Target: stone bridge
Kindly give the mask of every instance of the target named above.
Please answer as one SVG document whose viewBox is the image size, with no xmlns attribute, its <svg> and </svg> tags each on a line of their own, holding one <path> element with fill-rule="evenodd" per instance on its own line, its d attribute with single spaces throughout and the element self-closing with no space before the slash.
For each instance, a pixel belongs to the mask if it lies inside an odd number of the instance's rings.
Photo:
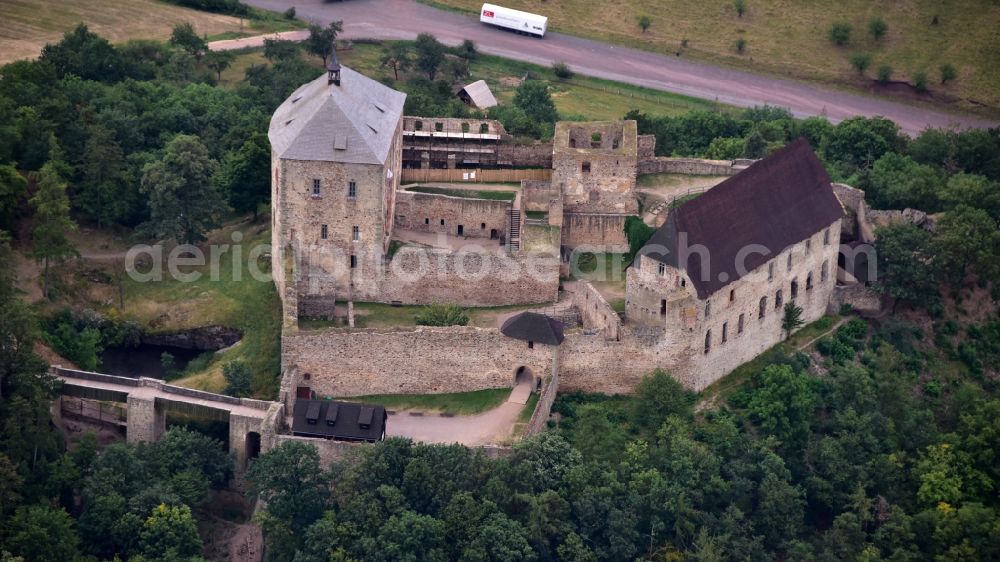
<svg viewBox="0 0 1000 562">
<path fill-rule="evenodd" d="M 49 372 L 62 382 L 62 394 L 86 399 L 126 403 L 126 437 L 128 442 L 155 441 L 162 437 L 166 429 L 166 411 L 174 411 L 229 422 L 229 450 L 234 456 L 237 478 L 241 477 L 248 460 L 269 449 L 276 443 L 276 431 L 284 416 L 284 406 L 280 403 L 221 395 L 168 384 L 161 380 L 143 377 L 137 379 L 52 366 Z"/>
</svg>

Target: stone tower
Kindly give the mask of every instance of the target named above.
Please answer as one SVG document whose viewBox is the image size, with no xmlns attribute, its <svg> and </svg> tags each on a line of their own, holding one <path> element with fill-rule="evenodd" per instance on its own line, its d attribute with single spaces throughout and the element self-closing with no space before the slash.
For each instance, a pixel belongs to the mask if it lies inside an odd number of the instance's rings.
<svg viewBox="0 0 1000 562">
<path fill-rule="evenodd" d="M 282 300 L 286 326 L 301 316 L 330 316 L 336 299 L 371 299 L 378 295 L 378 284 L 389 243 L 401 164 L 402 113 L 405 95 L 338 64 L 334 58 L 325 75 L 298 88 L 273 114 L 269 129 L 272 157 L 272 269 L 275 283 Z"/>
</svg>

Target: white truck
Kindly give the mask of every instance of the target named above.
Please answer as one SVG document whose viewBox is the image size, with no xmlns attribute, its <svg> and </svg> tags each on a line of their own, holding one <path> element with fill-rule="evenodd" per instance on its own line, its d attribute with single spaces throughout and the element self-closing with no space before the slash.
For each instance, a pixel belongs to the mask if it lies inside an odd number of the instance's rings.
<svg viewBox="0 0 1000 562">
<path fill-rule="evenodd" d="M 480 20 L 483 23 L 531 35 L 541 38 L 545 34 L 547 26 L 547 17 L 522 11 L 506 8 L 492 4 L 485 3 L 481 9 Z"/>
</svg>

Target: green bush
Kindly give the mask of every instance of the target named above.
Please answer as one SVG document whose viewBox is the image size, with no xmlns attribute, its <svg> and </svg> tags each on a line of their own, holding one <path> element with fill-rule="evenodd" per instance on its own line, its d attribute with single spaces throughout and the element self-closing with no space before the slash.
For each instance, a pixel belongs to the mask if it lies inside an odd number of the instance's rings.
<svg viewBox="0 0 1000 562">
<path fill-rule="evenodd" d="M 875 41 L 879 41 L 884 36 L 887 31 L 888 27 L 885 21 L 879 17 L 869 20 L 869 32 Z"/>
<path fill-rule="evenodd" d="M 941 84 L 944 84 L 948 82 L 952 81 L 957 78 L 957 71 L 954 66 L 949 63 L 943 63 L 939 68 L 940 73 L 941 77 Z"/>
<path fill-rule="evenodd" d="M 651 19 L 647 14 L 639 16 L 637 21 L 639 26 L 644 33 L 647 31 L 651 24 Z"/>
<path fill-rule="evenodd" d="M 741 54 L 745 52 L 747 42 L 743 37 L 738 38 L 735 44 L 736 51 Z"/>
<path fill-rule="evenodd" d="M 852 66 L 858 73 L 858 74 L 863 76 L 865 72 L 869 67 L 871 63 L 871 57 L 866 53 L 855 53 L 851 55 L 850 61 Z"/>
<path fill-rule="evenodd" d="M 240 360 L 228 361 L 223 366 L 223 375 L 226 381 L 226 386 L 224 393 L 231 396 L 240 397 L 250 396 L 251 392 L 251 383 L 252 375 L 249 366 L 244 362 Z"/>
<path fill-rule="evenodd" d="M 436 326 L 464 326 L 468 324 L 469 318 L 464 309 L 455 304 L 433 304 L 425 307 L 421 312 L 416 315 L 415 320 L 417 325 Z"/>
<path fill-rule="evenodd" d="M 839 46 L 843 46 L 849 41 L 852 29 L 849 23 L 843 22 L 835 22 L 830 28 L 828 32 L 828 36 L 833 43 Z"/>
<path fill-rule="evenodd" d="M 926 92 L 928 88 L 927 87 L 927 77 L 925 72 L 921 70 L 916 72 L 912 75 L 913 85 L 919 92 Z"/>
<path fill-rule="evenodd" d="M 565 80 L 573 77 L 575 73 L 572 70 L 567 64 L 561 61 L 557 61 L 553 63 L 552 68 L 553 72 L 557 78 Z"/>
<path fill-rule="evenodd" d="M 877 81 L 883 84 L 889 82 L 892 76 L 893 70 L 890 65 L 884 64 L 880 65 L 877 71 Z"/>
<path fill-rule="evenodd" d="M 43 340 L 58 353 L 84 370 L 95 371 L 100 364 L 100 354 L 103 350 L 101 343 L 101 334 L 96 328 L 87 327 L 79 331 L 69 322 L 64 322 L 59 323 L 51 329 L 43 332 Z"/>
<path fill-rule="evenodd" d="M 738 17 L 742 18 L 746 11 L 747 6 L 745 0 L 734 0 L 734 7 L 736 11 Z"/>
</svg>

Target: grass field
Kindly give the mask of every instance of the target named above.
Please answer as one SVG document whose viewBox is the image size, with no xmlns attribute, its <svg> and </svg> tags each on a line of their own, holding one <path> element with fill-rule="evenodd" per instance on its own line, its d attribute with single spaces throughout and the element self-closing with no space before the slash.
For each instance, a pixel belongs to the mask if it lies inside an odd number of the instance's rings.
<svg viewBox="0 0 1000 562">
<path fill-rule="evenodd" d="M 64 33 L 82 22 L 93 31 L 113 42 L 122 42 L 132 39 L 164 39 L 169 37 L 173 26 L 181 22 L 191 22 L 199 32 L 211 38 L 234 37 L 277 31 L 302 25 L 269 14 L 261 20 L 248 20 L 175 6 L 158 0 L 62 0 L 58 2 L 39 0 L 0 0 L 0 63 L 38 56 L 46 43 L 58 41 Z"/>
<path fill-rule="evenodd" d="M 185 386 L 219 392 L 226 386 L 221 367 L 227 361 L 240 359 L 249 364 L 259 396 L 274 399 L 277 395 L 280 349 L 280 303 L 273 283 L 254 280 L 247 269 L 247 257 L 254 245 L 270 243 L 268 230 L 255 233 L 242 224 L 237 227 L 247 237 L 238 245 L 228 239 L 232 228 L 224 229 L 213 236 L 216 242 L 240 246 L 242 254 L 239 279 L 234 273 L 232 249 L 219 260 L 218 280 L 212 280 L 207 266 L 182 270 L 200 272 L 203 276 L 192 282 L 177 281 L 165 273 L 163 281 L 138 282 L 128 277 L 125 286 L 125 317 L 133 318 L 150 331 L 166 331 L 212 325 L 222 325 L 242 330 L 245 336 L 240 344 L 216 357 L 201 371 L 172 382 Z M 267 273 L 269 266 L 259 259 L 261 269 Z"/>
<path fill-rule="evenodd" d="M 873 58 L 869 78 L 882 63 L 893 67 L 895 80 L 911 80 L 916 71 L 926 71 L 931 90 L 974 101 L 961 105 L 970 107 L 981 104 L 1000 108 L 1000 64 L 996 64 L 1000 46 L 1000 8 L 995 0 L 967 0 L 960 2 L 942 2 L 938 0 L 846 0 L 839 2 L 804 2 L 800 0 L 746 0 L 746 13 L 738 18 L 733 0 L 707 0 L 700 2 L 677 0 L 622 0 L 614 3 L 597 0 L 559 0 L 540 4 L 535 0 L 507 0 L 503 5 L 549 16 L 549 29 L 663 53 L 681 52 L 683 56 L 782 75 L 857 87 L 865 85 L 850 65 L 850 53 L 867 52 Z M 834 22 L 847 21 L 853 28 L 848 44 L 838 48 L 831 43 L 826 32 Z M 482 3 L 478 0 L 425 0 L 426 3 L 476 14 Z M 888 24 L 888 32 L 876 43 L 868 33 L 868 21 L 878 15 Z M 957 69 L 960 77 L 952 84 L 940 86 L 938 67 L 947 62 Z M 643 14 L 652 20 L 646 33 L 639 28 L 638 18 Z M 734 46 L 740 37 L 746 41 L 745 53 L 739 55 Z"/>
<path fill-rule="evenodd" d="M 343 398 L 340 400 L 381 404 L 389 410 L 413 410 L 430 411 L 454 415 L 472 415 L 484 412 L 497 407 L 503 403 L 512 392 L 508 387 L 503 389 L 490 389 L 461 393 L 412 395 L 373 395 Z"/>
<path fill-rule="evenodd" d="M 416 318 L 426 307 L 418 305 L 393 306 L 388 304 L 365 302 L 354 302 L 356 328 L 378 328 L 382 329 L 399 328 L 411 328 L 417 326 Z M 485 328 L 495 328 L 499 317 L 508 313 L 535 308 L 533 305 L 512 305 L 508 306 L 482 307 L 469 308 L 465 310 L 469 317 L 469 326 Z M 344 327 L 344 318 L 338 318 L 333 321 L 305 319 L 300 320 L 300 329 L 307 330 L 318 330 L 333 326 Z"/>
<path fill-rule="evenodd" d="M 713 110 L 732 111 L 732 107 L 706 100 L 578 75 L 570 80 L 557 80 L 550 68 L 493 56 L 480 55 L 470 68 L 471 75 L 465 82 L 483 79 L 488 83 L 501 103 L 508 102 L 513 98 L 516 87 L 511 84 L 510 79 L 517 79 L 529 73 L 534 78 L 547 82 L 554 101 L 562 119 L 571 120 L 600 120 L 619 119 L 632 108 L 658 115 L 677 115 L 693 110 Z M 339 53 L 340 62 L 377 80 L 393 78 L 392 71 L 379 63 L 382 47 L 372 44 L 355 44 L 353 48 Z M 410 74 L 400 73 L 401 80 Z"/>
</svg>

